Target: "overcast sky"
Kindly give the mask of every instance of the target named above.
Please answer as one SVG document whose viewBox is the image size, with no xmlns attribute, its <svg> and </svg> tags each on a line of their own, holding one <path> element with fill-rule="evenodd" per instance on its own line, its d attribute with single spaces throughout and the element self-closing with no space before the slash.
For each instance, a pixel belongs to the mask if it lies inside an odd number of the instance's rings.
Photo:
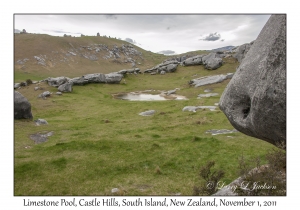
<svg viewBox="0 0 300 210">
<path fill-rule="evenodd" d="M 271 15 L 174 15 L 156 15 L 142 14 L 138 15 L 118 14 L 111 14 L 93 15 L 89 14 L 61 15 L 21 15 L 15 14 L 14 19 L 14 28 L 20 31 L 24 29 L 30 33 L 36 33 L 47 34 L 55 36 L 62 36 L 65 34 L 75 36 L 79 36 L 82 34 L 96 36 L 98 31 L 102 37 L 104 35 L 114 37 L 133 42 L 136 45 L 146 50 L 157 52 L 165 51 L 171 53 L 173 52 L 177 54 L 197 50 L 208 50 L 231 45 L 236 46 L 254 41 L 270 16 Z"/>
</svg>

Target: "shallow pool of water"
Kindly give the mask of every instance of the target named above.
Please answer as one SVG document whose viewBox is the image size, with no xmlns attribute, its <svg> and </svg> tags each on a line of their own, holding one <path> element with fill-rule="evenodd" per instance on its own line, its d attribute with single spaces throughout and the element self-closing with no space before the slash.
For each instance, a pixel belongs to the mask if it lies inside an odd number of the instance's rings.
<svg viewBox="0 0 300 210">
<path fill-rule="evenodd" d="M 114 98 L 117 99 L 133 101 L 156 101 L 173 100 L 185 100 L 187 99 L 183 96 L 173 94 L 166 96 L 168 95 L 160 94 L 154 94 L 136 93 L 125 93 L 123 94 L 118 94 L 114 95 Z"/>
</svg>

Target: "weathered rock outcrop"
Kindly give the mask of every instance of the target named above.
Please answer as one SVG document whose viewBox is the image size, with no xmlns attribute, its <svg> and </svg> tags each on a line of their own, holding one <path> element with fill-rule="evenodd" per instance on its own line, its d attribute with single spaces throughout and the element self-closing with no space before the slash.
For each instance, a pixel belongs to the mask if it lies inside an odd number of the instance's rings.
<svg viewBox="0 0 300 210">
<path fill-rule="evenodd" d="M 117 72 L 119 74 L 124 74 L 122 75 L 129 74 L 136 74 L 141 73 L 139 68 L 135 68 L 131 69 L 124 69 Z"/>
<path fill-rule="evenodd" d="M 120 83 L 121 79 L 122 81 L 123 76 L 122 74 L 114 73 L 108 73 L 110 74 L 105 74 L 105 79 L 106 83 L 115 84 Z"/>
<path fill-rule="evenodd" d="M 16 91 L 14 91 L 14 119 L 32 119 L 33 117 L 31 111 L 31 105 L 27 99 L 20 93 Z"/>
<path fill-rule="evenodd" d="M 72 90 L 73 83 L 71 82 L 67 82 L 63 84 L 58 87 L 58 91 L 63 92 L 72 92 L 73 88 Z"/>
<path fill-rule="evenodd" d="M 205 69 L 214 70 L 218 68 L 222 65 L 223 62 L 221 56 L 222 58 L 222 54 L 216 53 L 211 53 L 202 57 L 202 62 L 205 68 Z"/>
<path fill-rule="evenodd" d="M 201 65 L 203 64 L 202 61 L 202 57 L 207 56 L 205 55 L 198 55 L 196 56 L 195 56 L 188 58 L 182 62 L 182 65 L 185 66 L 197 65 Z"/>
<path fill-rule="evenodd" d="M 65 77 L 61 76 L 63 77 L 59 77 L 53 78 L 50 77 L 44 80 L 49 83 L 47 84 L 54 87 L 58 87 L 63 84 L 67 82 L 68 82 L 69 78 Z"/>
<path fill-rule="evenodd" d="M 272 15 L 260 33 L 258 37 L 248 52 L 228 85 L 222 95 L 220 101 L 220 109 L 224 112 L 231 123 L 236 129 L 248 135 L 264 140 L 273 144 L 281 142 L 286 142 L 286 15 Z"/>
<path fill-rule="evenodd" d="M 162 71 L 169 73 L 171 72 L 175 72 L 179 63 L 177 60 L 171 60 L 164 62 L 150 69 L 145 70 L 144 73 L 160 73 Z"/>
<path fill-rule="evenodd" d="M 88 74 L 84 75 L 81 77 L 76 77 L 71 79 L 66 77 L 48 78 L 44 80 L 51 86 L 58 87 L 59 92 L 72 92 L 72 86 L 75 85 L 83 85 L 89 83 L 109 83 L 111 84 L 120 83 L 123 77 L 123 74 L 118 72 L 113 72 L 115 73 L 104 74 L 100 73 Z M 135 72 L 137 71 L 136 69 Z"/>
<path fill-rule="evenodd" d="M 221 74 L 221 75 L 208 76 L 194 79 L 190 81 L 189 82 L 190 85 L 194 85 L 196 87 L 204 86 L 205 85 L 219 83 L 227 79 L 228 79 L 232 78 L 233 74 L 234 73 L 228 73 L 225 75 Z"/>
</svg>

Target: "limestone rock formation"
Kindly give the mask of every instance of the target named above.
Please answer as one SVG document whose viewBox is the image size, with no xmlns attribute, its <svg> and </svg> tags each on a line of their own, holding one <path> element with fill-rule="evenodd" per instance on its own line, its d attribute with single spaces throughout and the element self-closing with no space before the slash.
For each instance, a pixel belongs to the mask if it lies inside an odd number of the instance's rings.
<svg viewBox="0 0 300 210">
<path fill-rule="evenodd" d="M 119 82 L 122 80 L 123 76 L 122 74 L 114 73 L 108 73 L 110 74 L 105 74 L 106 83 L 115 84 L 121 83 Z"/>
<path fill-rule="evenodd" d="M 71 82 L 67 82 L 63 84 L 58 87 L 58 91 L 63 92 L 72 92 L 73 88 L 72 90 L 73 83 Z"/>
<path fill-rule="evenodd" d="M 86 82 L 87 80 L 87 83 L 104 83 L 106 82 L 106 78 L 104 74 L 100 73 L 96 73 L 92 74 L 88 74 L 83 76 L 83 78 Z"/>
<path fill-rule="evenodd" d="M 228 79 L 232 78 L 233 74 L 234 73 L 227 73 L 226 75 L 220 74 L 222 75 L 216 75 L 203 77 L 194 79 L 190 81 L 189 82 L 190 85 L 194 85 L 196 87 L 204 86 L 205 85 L 219 83 L 227 79 Z"/>
<path fill-rule="evenodd" d="M 166 61 L 150 69 L 145 70 L 144 73 L 160 73 L 162 71 L 169 72 L 167 73 L 174 72 L 175 72 L 179 63 L 177 60 L 168 60 L 170 61 Z"/>
<path fill-rule="evenodd" d="M 204 55 L 198 55 L 196 56 L 195 56 L 188 58 L 182 62 L 182 65 L 185 66 L 198 65 L 202 65 L 202 57 L 206 56 Z"/>
<path fill-rule="evenodd" d="M 48 82 L 48 85 L 55 87 L 59 87 L 61 85 L 65 83 L 69 80 L 69 78 L 63 76 L 59 77 L 53 78 L 50 77 L 44 80 Z"/>
<path fill-rule="evenodd" d="M 33 118 L 31 110 L 31 105 L 27 99 L 20 93 L 16 91 L 14 91 L 14 119 L 31 119 Z"/>
<path fill-rule="evenodd" d="M 286 142 L 286 15 L 272 15 L 249 50 L 230 82 L 223 93 L 220 100 L 220 108 L 225 114 L 233 126 L 238 130 L 246 134 L 269 142 L 275 145 L 278 143 Z"/>
<path fill-rule="evenodd" d="M 222 54 L 215 53 L 211 53 L 202 57 L 202 62 L 205 67 L 205 69 L 214 70 L 220 67 L 222 64 L 223 63 L 222 60 L 221 56 Z"/>
</svg>

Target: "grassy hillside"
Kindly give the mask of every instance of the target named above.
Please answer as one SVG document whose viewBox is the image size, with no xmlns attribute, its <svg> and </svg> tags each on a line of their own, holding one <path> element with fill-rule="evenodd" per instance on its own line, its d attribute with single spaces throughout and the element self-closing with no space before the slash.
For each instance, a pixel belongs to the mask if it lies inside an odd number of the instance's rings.
<svg viewBox="0 0 300 210">
<path fill-rule="evenodd" d="M 205 131 L 212 129 L 234 129 L 221 111 L 199 110 L 195 113 L 182 111 L 183 106 L 213 105 L 218 102 L 228 80 L 218 84 L 196 88 L 188 86 L 188 81 L 194 78 L 209 75 L 234 72 L 238 64 L 233 60 L 227 60 L 221 68 L 213 71 L 205 70 L 202 66 L 178 67 L 177 72 L 164 75 L 127 75 L 124 81 L 117 85 L 105 84 L 90 84 L 83 86 L 73 86 L 73 93 L 66 93 L 61 96 L 53 95 L 45 101 L 37 97 L 43 90 L 34 91 L 35 84 L 18 90 L 31 102 L 34 120 L 39 118 L 46 119 L 50 125 L 36 126 L 33 121 L 15 120 L 14 125 L 14 195 L 111 195 L 111 189 L 118 188 L 126 195 L 173 195 L 177 193 L 190 196 L 193 192 L 193 186 L 199 184 L 198 174 L 200 167 L 210 160 L 215 160 L 217 168 L 225 170 L 225 177 L 223 181 L 227 184 L 237 177 L 238 158 L 242 155 L 247 158 L 260 157 L 264 163 L 266 151 L 274 147 L 266 142 L 247 136 L 241 133 L 236 133 L 213 136 Z M 152 101 L 146 102 L 117 100 L 112 97 L 113 93 L 147 90 L 170 90 L 176 88 L 180 88 L 177 94 L 186 96 L 189 100 L 175 101 Z M 28 135 L 47 131 L 54 131 L 54 135 L 50 137 L 47 142 L 35 145 Z M 143 52 L 146 61 L 144 65 L 152 65 L 163 60 L 164 56 Z M 197 95 L 204 92 L 208 87 L 220 95 L 211 98 L 197 99 Z M 138 116 L 139 113 L 151 109 L 157 110 L 155 115 L 148 117 Z M 41 75 L 36 70 L 29 73 L 32 77 L 44 76 L 49 72 L 44 71 Z M 43 84 L 39 85 L 50 92 L 56 92 L 56 88 Z M 77 39 L 86 42 L 98 39 L 98 37 L 83 37 Z M 74 38 L 62 39 L 61 42 L 66 44 Z M 21 78 L 22 74 L 16 69 L 15 75 Z M 51 72 L 61 71 L 54 68 Z"/>
<path fill-rule="evenodd" d="M 125 63 L 126 57 L 125 55 L 121 53 L 121 57 L 117 59 L 110 58 L 105 60 L 104 57 L 109 54 L 107 50 L 103 49 L 96 53 L 95 48 L 99 45 L 106 45 L 110 50 L 115 46 L 120 47 L 123 45 L 129 45 L 129 43 L 124 41 L 113 38 L 108 38 L 99 36 L 67 37 L 57 37 L 48 35 L 34 34 L 15 34 L 14 43 L 14 53 L 15 81 L 18 82 L 25 78 L 34 77 L 42 79 L 51 76 L 51 77 L 62 76 L 75 77 L 90 73 L 107 73 L 132 68 L 132 64 L 129 62 Z M 153 53 L 132 45 L 138 52 L 141 52 L 141 56 L 133 55 L 127 55 L 136 61 L 136 67 L 143 70 L 155 66 L 168 57 L 164 55 Z M 36 56 L 45 59 L 45 65 L 38 64 L 38 61 L 33 57 Z M 84 57 L 86 55 L 95 55 L 99 60 L 90 60 Z M 73 51 L 76 55 L 69 54 Z M 88 49 L 89 46 L 93 49 Z M 28 59 L 23 62 L 24 59 Z"/>
</svg>

